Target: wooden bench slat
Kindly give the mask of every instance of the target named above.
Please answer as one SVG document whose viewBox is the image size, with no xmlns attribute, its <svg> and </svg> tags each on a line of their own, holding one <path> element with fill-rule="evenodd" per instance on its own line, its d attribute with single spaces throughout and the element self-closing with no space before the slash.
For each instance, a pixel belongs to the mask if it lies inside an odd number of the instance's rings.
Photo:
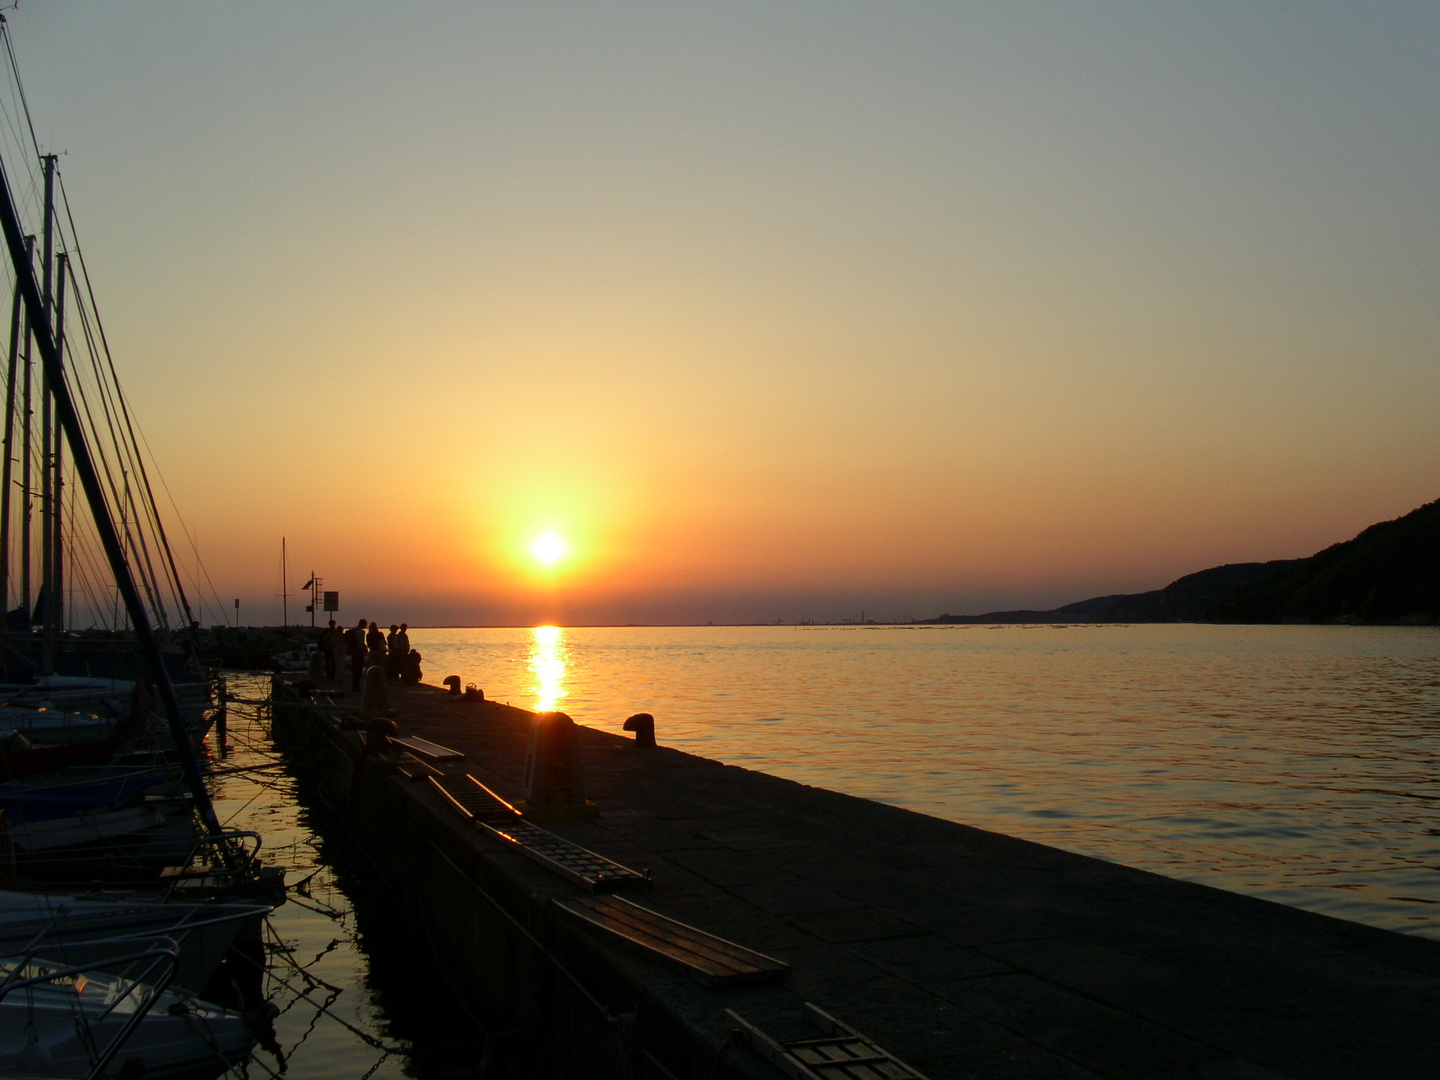
<svg viewBox="0 0 1440 1080">
<path fill-rule="evenodd" d="M 617 897 L 552 900 L 557 909 L 619 939 L 624 943 L 678 968 L 699 981 L 715 986 L 780 979 L 790 972 L 787 964 Z"/>
<path fill-rule="evenodd" d="M 652 938 L 666 947 L 689 953 L 721 968 L 727 968 L 740 971 L 752 966 L 756 957 L 761 955 L 736 944 L 671 920 L 668 925 L 656 924 L 654 914 L 645 909 L 646 915 L 640 915 L 617 905 L 603 906 L 603 902 L 579 900 L 578 904 L 584 904 L 623 930 L 627 930 L 639 936 Z"/>
<path fill-rule="evenodd" d="M 392 746 L 401 748 L 421 761 L 438 769 L 443 773 L 454 775 L 463 772 L 466 759 L 464 754 L 421 738 L 410 736 L 390 736 L 389 741 Z"/>
<path fill-rule="evenodd" d="M 718 976 L 743 973 L 749 966 L 743 960 L 720 950 L 708 949 L 666 933 L 658 932 L 653 928 L 632 920 L 618 919 L 602 911 L 593 914 L 591 921 L 653 951 L 666 953 L 677 959 Z"/>
</svg>

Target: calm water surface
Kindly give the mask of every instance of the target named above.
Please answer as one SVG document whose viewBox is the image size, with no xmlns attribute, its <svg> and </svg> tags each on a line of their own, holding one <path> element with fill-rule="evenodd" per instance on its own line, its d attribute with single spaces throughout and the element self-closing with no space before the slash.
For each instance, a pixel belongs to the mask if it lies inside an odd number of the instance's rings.
<svg viewBox="0 0 1440 1080">
<path fill-rule="evenodd" d="M 409 940 L 398 937 L 386 913 L 364 903 L 365 894 L 335 872 L 334 861 L 297 796 L 297 785 L 268 737 L 268 709 L 242 703 L 231 706 L 226 752 L 222 758 L 216 732 L 208 740 L 213 780 L 210 785 L 217 815 L 229 827 L 258 831 L 265 841 L 260 855 L 268 864 L 286 867 L 288 899 L 267 918 L 265 994 L 278 1009 L 273 1046 L 256 1048 L 248 1065 L 226 1075 L 254 1078 L 284 1075 L 312 1080 L 391 1080 L 453 1076 L 462 1064 L 474 1061 L 483 1024 L 465 1011 L 435 965 Z M 229 689 L 246 702 L 262 701 L 269 693 L 269 677 L 231 673 Z"/>
<path fill-rule="evenodd" d="M 452 673 L 481 686 L 489 697 L 528 708 L 560 708 L 584 724 L 617 731 L 630 712 L 653 712 L 660 742 L 698 754 L 1112 860 L 1381 926 L 1440 937 L 1440 631 L 1430 628 L 1165 626 L 421 629 L 410 634 L 432 684 Z"/>
</svg>

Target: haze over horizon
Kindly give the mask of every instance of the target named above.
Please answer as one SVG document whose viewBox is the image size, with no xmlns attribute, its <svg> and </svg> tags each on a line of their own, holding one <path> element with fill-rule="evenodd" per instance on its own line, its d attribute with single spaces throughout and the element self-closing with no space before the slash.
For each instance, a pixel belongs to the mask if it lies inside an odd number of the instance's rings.
<svg viewBox="0 0 1440 1080">
<path fill-rule="evenodd" d="M 1440 7 L 1325 4 L 1266 9 L 1224 4 L 795 5 L 123 4 L 56 0 L 7 12 L 41 145 L 57 153 L 120 376 L 216 589 L 202 621 L 278 621 L 281 536 L 287 537 L 292 591 L 315 569 L 342 595 L 341 617 L 437 624 L 750 622 L 915 617 L 1052 606 L 1106 593 L 1146 591 L 1209 565 L 1304 556 L 1438 497 L 1440 363 Z"/>
</svg>

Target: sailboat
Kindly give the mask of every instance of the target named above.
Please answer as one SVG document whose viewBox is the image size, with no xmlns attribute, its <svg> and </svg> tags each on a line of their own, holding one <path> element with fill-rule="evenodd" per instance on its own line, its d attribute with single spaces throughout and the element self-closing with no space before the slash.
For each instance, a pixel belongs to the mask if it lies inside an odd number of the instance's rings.
<svg viewBox="0 0 1440 1080">
<path fill-rule="evenodd" d="M 283 874 L 259 864 L 259 836 L 222 828 L 206 788 L 195 746 L 222 699 L 193 656 L 195 618 L 161 521 L 132 416 L 114 372 L 56 164 L 35 142 L 5 19 L 0 15 L 0 35 L 22 117 L 0 127 L 0 231 L 13 273 L 0 496 L 0 806 L 0 877 L 37 882 L 68 877 L 150 890 L 148 897 L 0 891 L 0 1076 L 102 1076 L 138 1055 L 146 1077 L 214 1077 L 247 1059 L 256 1036 L 247 1017 L 198 998 L 241 938 L 261 956 L 258 922 L 283 896 Z M 74 633 L 75 612 L 103 615 L 112 600 L 107 634 Z M 152 747 L 133 762 L 112 757 L 121 744 Z M 246 892 L 266 895 L 263 903 L 236 902 Z M 41 215 L 28 231 L 21 210 Z M 12 145 L 27 130 L 30 145 Z"/>
<path fill-rule="evenodd" d="M 178 945 L 179 959 L 172 985 L 195 994 L 203 993 L 241 932 L 258 933 L 260 923 L 271 909 L 260 904 L 163 902 L 128 897 L 108 899 L 91 896 L 55 895 L 0 890 L 0 956 L 16 956 L 29 952 L 55 960 L 95 962 L 97 969 L 122 975 L 124 966 L 113 959 L 134 950 L 135 941 L 163 936 Z"/>
<path fill-rule="evenodd" d="M 12 467 L 17 400 L 23 399 L 20 555 L 21 616 L 41 615 L 40 663 L 54 674 L 57 634 L 63 627 L 69 598 L 67 583 L 80 562 L 66 557 L 65 537 L 84 536 L 94 544 L 88 578 L 93 586 L 100 567 L 106 568 L 133 638 L 132 668 L 151 688 L 203 825 L 214 836 L 223 832 L 210 805 L 172 675 L 173 655 L 169 660 L 156 629 L 165 630 L 167 617 L 158 590 L 171 585 L 187 617 L 192 614 L 158 515 L 128 406 L 116 380 L 69 213 L 70 237 L 58 225 L 56 155 L 40 153 L 31 129 L 30 141 L 41 175 L 26 178 L 40 196 L 40 225 L 28 234 L 22 224 L 10 176 L 13 163 L 0 157 L 0 224 L 14 276 L 4 441 L 5 450 L 0 491 L 0 597 L 9 589 Z M 39 470 L 41 596 L 29 596 L 31 563 L 32 437 L 30 414 L 38 356 L 40 437 L 34 463 Z M 66 298 L 88 352 L 71 349 L 77 364 L 67 370 Z M 77 486 L 87 529 L 79 529 L 81 513 L 65 515 L 65 492 Z M 0 23 L 17 89 L 20 85 L 7 25 Z M 148 513 L 137 510 L 136 489 L 150 496 Z M 20 650 L 9 640 L 3 653 L 8 663 Z M 171 569 L 168 581 L 155 571 L 157 564 Z M 133 527 L 131 513 L 136 521 L 148 517 L 148 528 Z M 82 372 L 81 358 L 90 360 L 91 375 Z"/>
<path fill-rule="evenodd" d="M 179 948 L 165 937 L 128 942 L 128 950 L 101 963 L 52 961 L 31 951 L 0 964 L 0 1029 L 15 1033 L 0 1044 L 0 1074 L 13 1079 L 101 1076 L 118 1054 L 143 1059 L 145 1077 L 199 1080 L 220 1075 L 247 1058 L 256 1038 L 244 1016 L 169 987 L 179 963 Z M 106 969 L 119 965 L 127 973 L 116 975 Z"/>
</svg>

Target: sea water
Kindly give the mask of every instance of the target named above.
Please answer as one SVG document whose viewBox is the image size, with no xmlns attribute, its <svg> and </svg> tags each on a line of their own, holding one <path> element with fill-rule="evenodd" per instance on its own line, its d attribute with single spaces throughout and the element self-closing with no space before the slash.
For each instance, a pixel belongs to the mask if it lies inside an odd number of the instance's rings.
<svg viewBox="0 0 1440 1080">
<path fill-rule="evenodd" d="M 260 859 L 286 870 L 287 900 L 266 919 L 264 993 L 277 1010 L 273 1042 L 256 1048 L 249 1062 L 225 1076 L 255 1078 L 282 1075 L 310 1080 L 398 1080 L 402 1077 L 439 1078 L 471 1074 L 490 1024 L 470 1011 L 426 949 L 395 926 L 388 910 L 337 868 L 355 861 L 342 833 L 324 840 L 316 814 L 302 804 L 296 781 L 270 739 L 268 710 L 269 676 L 229 673 L 229 691 L 241 700 L 231 705 L 225 742 L 215 730 L 207 741 L 209 784 L 217 816 L 227 828 L 249 830 L 261 836 Z"/>
<path fill-rule="evenodd" d="M 1122 863 L 1383 927 L 1440 938 L 1440 629 L 1329 626 L 1059 625 L 986 626 L 418 629 L 409 634 L 432 684 L 453 673 L 495 699 L 532 709 L 561 709 L 578 722 L 618 732 L 631 712 L 653 713 L 659 742 L 700 755 Z"/>
</svg>

